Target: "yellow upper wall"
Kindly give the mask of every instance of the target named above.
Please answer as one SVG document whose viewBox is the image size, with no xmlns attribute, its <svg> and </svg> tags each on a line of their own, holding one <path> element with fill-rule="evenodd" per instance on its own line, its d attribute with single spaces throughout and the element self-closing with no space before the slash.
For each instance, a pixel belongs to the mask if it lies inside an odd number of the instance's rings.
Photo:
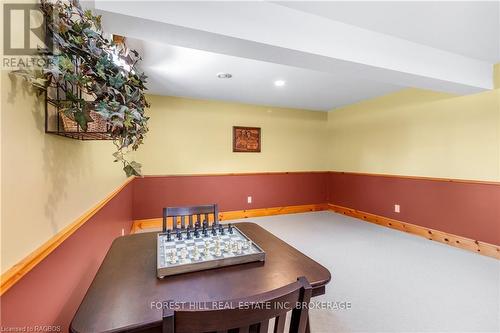
<svg viewBox="0 0 500 333">
<path fill-rule="evenodd" d="M 252 172 L 326 170 L 327 168 L 323 150 L 327 132 L 327 113 L 301 110 L 270 107 L 162 96 L 148 96 L 151 106 L 147 113 L 151 118 L 149 125 L 150 130 L 144 143 L 136 154 L 136 160 L 142 163 L 144 174 L 180 174 L 203 173 Z M 234 125 L 262 127 L 262 153 L 232 153 L 232 129 Z"/>
<path fill-rule="evenodd" d="M 467 96 L 459 96 L 415 89 L 407 89 L 399 92 L 355 104 L 328 112 L 329 129 L 328 142 L 328 165 L 331 170 L 344 171 L 437 177 L 494 181 L 500 181 L 500 89 Z"/>
<path fill-rule="evenodd" d="M 12 80 L 7 70 L 1 70 L 1 77 L 1 241 L 1 268 L 3 272 L 33 251 L 105 197 L 125 180 L 125 176 L 119 164 L 113 162 L 114 145 L 109 141 L 79 141 L 44 133 L 44 102 L 29 91 L 21 79 Z"/>
</svg>

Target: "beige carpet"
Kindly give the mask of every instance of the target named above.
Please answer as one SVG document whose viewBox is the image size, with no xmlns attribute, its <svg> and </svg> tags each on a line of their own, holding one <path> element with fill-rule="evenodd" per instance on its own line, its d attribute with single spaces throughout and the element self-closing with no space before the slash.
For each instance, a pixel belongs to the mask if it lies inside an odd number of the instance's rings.
<svg viewBox="0 0 500 333">
<path fill-rule="evenodd" d="M 329 212 L 317 212 L 300 214 L 255 218 L 241 221 L 254 221 L 328 268 L 332 274 L 332 282 L 328 285 L 326 294 L 315 299 L 339 306 L 344 302 L 350 302 L 351 309 L 311 310 L 311 328 L 313 332 L 500 332 L 500 261 L 400 232 Z"/>
</svg>

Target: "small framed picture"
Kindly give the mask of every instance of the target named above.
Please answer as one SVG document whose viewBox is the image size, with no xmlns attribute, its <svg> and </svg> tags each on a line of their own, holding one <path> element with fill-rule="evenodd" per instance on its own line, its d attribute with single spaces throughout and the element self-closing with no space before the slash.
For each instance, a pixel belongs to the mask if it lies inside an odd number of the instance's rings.
<svg viewBox="0 0 500 333">
<path fill-rule="evenodd" d="M 233 152 L 261 152 L 261 128 L 257 127 L 251 127 L 233 126 Z"/>
</svg>

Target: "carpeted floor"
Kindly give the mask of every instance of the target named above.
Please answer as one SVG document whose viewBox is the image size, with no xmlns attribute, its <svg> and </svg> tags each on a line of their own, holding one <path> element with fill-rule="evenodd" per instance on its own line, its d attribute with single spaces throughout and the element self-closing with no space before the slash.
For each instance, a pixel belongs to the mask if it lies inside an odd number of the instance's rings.
<svg viewBox="0 0 500 333">
<path fill-rule="evenodd" d="M 326 289 L 326 294 L 315 299 L 319 301 L 331 301 L 334 306 L 350 303 L 351 309 L 311 310 L 311 332 L 500 332 L 500 261 L 400 232 L 329 212 L 309 213 L 256 218 L 252 220 L 328 268 L 332 274 L 332 280 Z"/>
</svg>

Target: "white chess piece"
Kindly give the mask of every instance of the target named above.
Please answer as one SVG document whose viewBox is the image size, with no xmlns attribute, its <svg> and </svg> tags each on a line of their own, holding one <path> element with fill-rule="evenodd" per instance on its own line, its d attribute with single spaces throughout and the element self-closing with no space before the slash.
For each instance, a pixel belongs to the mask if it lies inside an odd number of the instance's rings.
<svg viewBox="0 0 500 333">
<path fill-rule="evenodd" d="M 171 254 L 170 263 L 173 264 L 177 263 L 177 256 L 175 251 L 172 251 Z"/>
<path fill-rule="evenodd" d="M 195 245 L 194 250 L 193 256 L 195 260 L 199 260 L 200 256 L 199 249 L 197 245 L 196 247 Z"/>
<path fill-rule="evenodd" d="M 180 254 L 182 259 L 185 260 L 187 256 L 187 252 L 186 248 L 182 248 L 181 252 Z"/>
</svg>

